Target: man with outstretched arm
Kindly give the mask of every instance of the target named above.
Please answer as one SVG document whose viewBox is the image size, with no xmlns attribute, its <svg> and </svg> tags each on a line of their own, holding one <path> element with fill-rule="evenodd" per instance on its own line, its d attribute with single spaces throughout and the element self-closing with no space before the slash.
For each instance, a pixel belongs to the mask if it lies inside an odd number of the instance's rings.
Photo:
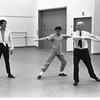
<svg viewBox="0 0 100 100">
<path fill-rule="evenodd" d="M 73 55 L 74 58 L 73 59 L 74 69 L 73 74 L 74 84 L 72 85 L 77 86 L 79 82 L 79 61 L 82 60 L 86 66 L 88 70 L 88 72 L 91 78 L 95 79 L 97 82 L 100 82 L 100 80 L 96 75 L 93 68 L 91 61 L 91 59 L 88 48 L 88 44 L 87 40 L 90 39 L 94 41 L 100 42 L 100 37 L 94 35 L 89 33 L 89 32 L 83 30 L 84 26 L 84 23 L 80 21 L 81 22 L 78 22 L 76 26 L 77 30 L 78 31 L 73 32 L 72 36 L 73 40 L 73 44 L 74 48 Z"/>
<path fill-rule="evenodd" d="M 62 30 L 61 26 L 56 26 L 55 29 L 55 33 L 50 35 L 46 37 L 41 38 L 34 41 L 44 40 L 48 40 L 52 42 L 52 47 L 50 51 L 50 53 L 43 67 L 42 68 L 40 73 L 37 78 L 40 79 L 41 79 L 41 78 L 43 74 L 47 69 L 55 57 L 57 56 L 58 58 L 61 62 L 61 64 L 59 76 L 68 76 L 64 73 L 64 69 L 66 65 L 67 61 L 66 61 L 64 56 L 61 50 L 62 46 L 61 43 L 63 39 L 67 39 L 69 37 L 65 35 L 63 35 L 61 34 L 61 30 Z"/>
</svg>

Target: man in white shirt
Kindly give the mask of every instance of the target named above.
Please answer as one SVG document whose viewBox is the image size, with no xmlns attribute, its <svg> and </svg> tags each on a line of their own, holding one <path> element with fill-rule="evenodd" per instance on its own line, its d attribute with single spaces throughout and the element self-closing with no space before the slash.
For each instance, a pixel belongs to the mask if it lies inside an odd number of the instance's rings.
<svg viewBox="0 0 100 100">
<path fill-rule="evenodd" d="M 55 29 L 55 33 L 50 35 L 46 37 L 41 38 L 34 41 L 43 40 L 50 40 L 52 43 L 52 48 L 51 48 L 49 56 L 46 61 L 44 65 L 41 70 L 40 75 L 39 73 L 38 79 L 42 79 L 41 78 L 43 74 L 47 69 L 55 57 L 57 56 L 58 58 L 61 62 L 61 64 L 59 76 L 68 76 L 64 73 L 64 69 L 66 65 L 67 61 L 66 61 L 64 56 L 61 50 L 62 46 L 61 43 L 63 39 L 67 39 L 68 37 L 66 35 L 62 35 L 60 31 L 63 29 L 59 26 L 56 26 Z"/>
<path fill-rule="evenodd" d="M 11 55 L 13 52 L 14 47 L 13 44 L 12 38 L 10 30 L 6 29 L 7 21 L 2 19 L 1 21 L 0 19 L 0 59 L 2 55 L 3 54 L 5 62 L 6 68 L 6 70 L 8 74 L 8 78 L 15 78 L 11 73 L 10 67 L 9 56 L 9 51 Z"/>
<path fill-rule="evenodd" d="M 74 59 L 73 64 L 74 62 L 74 84 L 72 85 L 77 86 L 79 82 L 79 61 L 82 60 L 86 66 L 88 70 L 90 77 L 94 79 L 98 82 L 100 82 L 100 80 L 96 75 L 94 72 L 91 62 L 91 59 L 89 53 L 87 39 L 90 39 L 95 41 L 99 41 L 100 43 L 100 37 L 93 35 L 88 32 L 83 30 L 84 24 L 84 23 L 80 21 L 81 22 L 78 22 L 76 27 L 77 29 L 77 31 L 73 32 L 72 36 L 73 40 L 74 50 L 73 55 Z"/>
</svg>

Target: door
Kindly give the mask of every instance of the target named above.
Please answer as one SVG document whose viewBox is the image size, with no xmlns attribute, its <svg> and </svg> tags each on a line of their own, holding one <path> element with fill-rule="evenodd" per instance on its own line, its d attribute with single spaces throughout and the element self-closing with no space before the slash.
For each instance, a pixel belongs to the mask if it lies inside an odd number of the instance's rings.
<svg viewBox="0 0 100 100">
<path fill-rule="evenodd" d="M 55 27 L 57 26 L 61 26 L 62 28 L 61 34 L 62 32 L 62 34 L 66 34 L 66 8 L 60 8 L 62 9 L 58 9 L 50 10 L 42 11 L 42 14 L 39 15 L 42 15 L 40 19 L 43 21 L 38 20 L 42 23 L 39 24 L 43 26 L 39 28 L 43 28 L 42 29 L 38 29 L 41 30 L 43 31 L 39 33 L 42 34 L 39 36 L 44 37 L 45 37 L 49 35 L 54 33 L 55 31 Z M 52 44 L 51 43 L 50 41 L 42 41 L 42 43 L 40 43 L 40 47 L 44 49 L 50 49 Z M 66 51 L 66 40 L 63 40 L 62 45 L 62 50 L 65 51 Z"/>
<path fill-rule="evenodd" d="M 81 21 L 84 22 L 84 30 L 90 32 L 91 34 L 91 17 L 87 17 L 89 18 L 75 18 L 74 21 L 74 31 L 76 31 L 76 26 L 77 22 Z M 88 40 L 88 47 L 90 54 L 91 52 L 91 40 Z"/>
</svg>

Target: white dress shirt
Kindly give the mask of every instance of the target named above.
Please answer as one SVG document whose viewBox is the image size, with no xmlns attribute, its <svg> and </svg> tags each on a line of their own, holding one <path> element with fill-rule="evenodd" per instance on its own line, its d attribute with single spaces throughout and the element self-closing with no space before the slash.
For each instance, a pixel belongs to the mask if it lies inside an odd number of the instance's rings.
<svg viewBox="0 0 100 100">
<path fill-rule="evenodd" d="M 73 38 L 73 42 L 74 48 L 81 49 L 85 49 L 88 48 L 88 44 L 87 40 L 89 39 L 97 42 L 100 42 L 100 37 L 89 33 L 89 32 L 82 30 L 81 32 L 81 36 L 78 35 L 80 35 L 80 31 L 77 31 L 73 32 L 72 36 L 71 37 Z M 78 43 L 81 38 L 82 42 L 82 48 L 78 45 Z"/>
<path fill-rule="evenodd" d="M 12 49 L 13 51 L 14 47 L 12 37 L 10 30 L 6 29 L 5 28 L 4 36 L 4 40 L 3 42 L 1 30 L 0 31 L 0 43 L 3 43 L 4 45 L 7 44 L 8 44 L 8 45 L 11 51 Z"/>
<path fill-rule="evenodd" d="M 90 37 L 90 33 L 86 31 L 83 31 L 83 29 L 81 32 L 81 36 L 80 36 L 79 37 L 80 32 L 78 31 L 73 32 L 72 36 L 73 40 L 73 44 L 74 48 L 82 49 L 84 49 L 88 48 L 88 43 L 86 39 L 83 38 L 87 37 Z M 82 48 L 80 48 L 80 45 L 79 47 L 78 43 L 80 39 L 80 37 L 81 37 L 82 42 Z"/>
</svg>

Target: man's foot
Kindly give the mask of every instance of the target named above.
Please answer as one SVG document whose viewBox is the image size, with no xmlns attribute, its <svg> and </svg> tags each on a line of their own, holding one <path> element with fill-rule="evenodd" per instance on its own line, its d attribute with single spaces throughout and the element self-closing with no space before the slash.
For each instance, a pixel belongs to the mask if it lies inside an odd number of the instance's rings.
<svg viewBox="0 0 100 100">
<path fill-rule="evenodd" d="M 97 80 L 95 81 L 100 82 L 100 79 L 98 77 L 94 79 Z"/>
<path fill-rule="evenodd" d="M 60 73 L 59 76 L 66 76 L 68 75 L 64 73 Z"/>
<path fill-rule="evenodd" d="M 73 84 L 74 86 L 78 86 L 78 82 L 74 82 Z"/>
<path fill-rule="evenodd" d="M 42 75 L 40 75 L 36 78 L 38 79 L 41 79 Z"/>
<path fill-rule="evenodd" d="M 10 75 L 9 73 L 8 78 L 16 78 L 11 74 Z"/>
</svg>

